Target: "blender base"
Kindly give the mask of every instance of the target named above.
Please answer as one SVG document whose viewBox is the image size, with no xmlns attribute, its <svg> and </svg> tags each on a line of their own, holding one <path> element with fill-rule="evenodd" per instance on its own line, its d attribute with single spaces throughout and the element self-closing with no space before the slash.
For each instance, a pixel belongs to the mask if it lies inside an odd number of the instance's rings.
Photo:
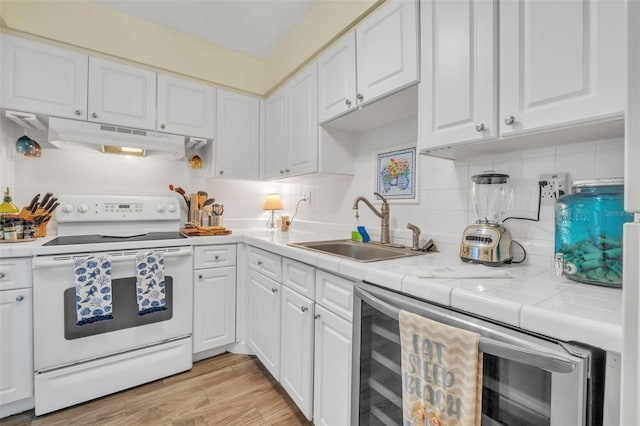
<svg viewBox="0 0 640 426">
<path fill-rule="evenodd" d="M 511 250 L 512 239 L 510 231 L 502 226 L 494 224 L 484 223 L 477 223 L 467 227 L 463 233 L 459 254 L 462 261 L 481 264 L 488 266 L 499 266 L 512 261 Z"/>
</svg>

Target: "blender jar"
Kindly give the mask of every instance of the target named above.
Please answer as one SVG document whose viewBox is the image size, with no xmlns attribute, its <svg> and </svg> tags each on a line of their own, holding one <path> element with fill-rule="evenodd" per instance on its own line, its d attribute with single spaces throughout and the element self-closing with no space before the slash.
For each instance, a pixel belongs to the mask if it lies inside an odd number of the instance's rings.
<svg viewBox="0 0 640 426">
<path fill-rule="evenodd" d="M 556 205 L 555 258 L 559 271 L 569 279 L 586 283 L 614 287 L 622 287 L 622 272 L 623 224 L 634 220 L 633 214 L 624 211 L 624 182 L 622 178 L 612 179 L 580 180 L 572 183 L 572 193 L 559 198 Z"/>
<path fill-rule="evenodd" d="M 509 175 L 491 172 L 472 176 L 472 198 L 474 210 L 477 218 L 477 223 L 500 224 L 504 218 L 510 202 L 512 192 L 508 184 Z"/>
</svg>

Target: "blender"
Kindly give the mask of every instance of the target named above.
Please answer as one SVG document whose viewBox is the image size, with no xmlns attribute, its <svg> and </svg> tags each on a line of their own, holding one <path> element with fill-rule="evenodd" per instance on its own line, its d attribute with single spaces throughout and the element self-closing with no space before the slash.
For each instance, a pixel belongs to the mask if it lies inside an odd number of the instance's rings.
<svg viewBox="0 0 640 426">
<path fill-rule="evenodd" d="M 512 192 L 508 183 L 509 175 L 492 172 L 488 172 L 472 176 L 472 200 L 475 213 L 477 218 L 475 223 L 464 230 L 459 254 L 461 259 L 466 262 L 478 263 L 490 266 L 499 266 L 505 263 L 511 263 L 512 259 L 510 251 L 512 241 L 511 232 L 502 225 L 503 220 L 510 203 Z"/>
</svg>

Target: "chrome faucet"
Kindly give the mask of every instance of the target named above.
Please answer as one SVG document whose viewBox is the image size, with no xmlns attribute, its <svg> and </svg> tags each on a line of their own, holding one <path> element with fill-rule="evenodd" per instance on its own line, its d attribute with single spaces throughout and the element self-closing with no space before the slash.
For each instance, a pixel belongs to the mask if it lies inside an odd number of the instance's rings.
<svg viewBox="0 0 640 426">
<path fill-rule="evenodd" d="M 380 193 L 374 192 L 377 197 L 382 200 L 382 206 L 379 212 L 366 197 L 360 196 L 356 198 L 353 205 L 353 209 L 356 210 L 356 218 L 357 216 L 358 205 L 360 201 L 364 202 L 372 211 L 375 215 L 381 218 L 381 231 L 380 244 L 390 244 L 389 229 L 389 216 L 390 210 L 387 201 Z"/>
<path fill-rule="evenodd" d="M 420 249 L 419 243 L 419 239 L 421 232 L 420 228 L 415 225 L 408 223 L 407 228 L 412 230 L 413 233 L 412 238 L 412 250 L 415 251 L 419 251 Z"/>
</svg>

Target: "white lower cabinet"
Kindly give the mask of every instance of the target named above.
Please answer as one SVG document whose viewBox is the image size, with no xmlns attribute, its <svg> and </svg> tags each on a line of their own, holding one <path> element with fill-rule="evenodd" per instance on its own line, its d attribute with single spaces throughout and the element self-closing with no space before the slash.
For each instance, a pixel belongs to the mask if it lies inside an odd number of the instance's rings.
<svg viewBox="0 0 640 426">
<path fill-rule="evenodd" d="M 253 270 L 249 270 L 248 277 L 248 344 L 265 367 L 277 380 L 280 376 L 280 342 L 281 284 Z"/>
<path fill-rule="evenodd" d="M 33 359 L 32 294 L 31 282 L 30 259 L 0 259 L 0 315 L 0 418 L 22 411 L 33 408 L 33 382 L 34 378 Z"/>
<path fill-rule="evenodd" d="M 288 288 L 283 286 L 281 298 L 281 334 L 280 383 L 308 420 L 312 420 L 313 379 L 314 333 L 314 303 L 311 299 L 307 298 Z"/>
<path fill-rule="evenodd" d="M 236 245 L 218 245 L 214 246 L 199 246 L 194 249 L 194 292 L 193 354 L 222 347 L 235 342 L 236 290 Z"/>
<path fill-rule="evenodd" d="M 351 394 L 352 324 L 344 319 L 321 306 L 316 304 L 315 317 L 314 393 L 314 406 L 313 419 L 315 425 L 350 425 Z"/>
</svg>

